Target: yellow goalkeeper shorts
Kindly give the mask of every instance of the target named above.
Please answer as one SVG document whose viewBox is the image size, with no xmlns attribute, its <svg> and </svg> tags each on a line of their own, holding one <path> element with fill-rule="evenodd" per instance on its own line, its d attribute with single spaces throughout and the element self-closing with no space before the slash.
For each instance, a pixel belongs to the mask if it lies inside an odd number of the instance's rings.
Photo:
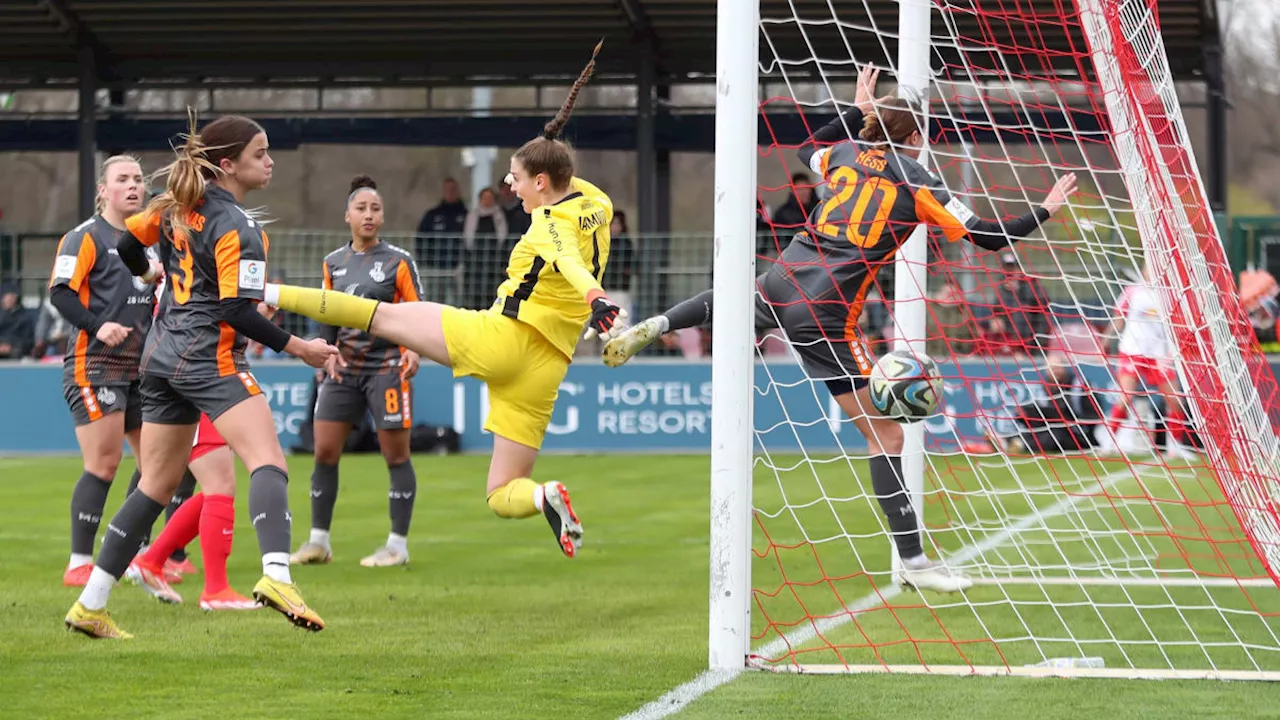
<svg viewBox="0 0 1280 720">
<path fill-rule="evenodd" d="M 539 450 L 551 418 L 559 387 L 567 372 L 570 360 L 531 326 L 492 310 L 478 311 L 446 307 L 442 315 L 442 328 L 455 377 L 471 376 L 485 382 L 489 390 L 489 412 L 483 429 L 508 439 Z"/>
</svg>

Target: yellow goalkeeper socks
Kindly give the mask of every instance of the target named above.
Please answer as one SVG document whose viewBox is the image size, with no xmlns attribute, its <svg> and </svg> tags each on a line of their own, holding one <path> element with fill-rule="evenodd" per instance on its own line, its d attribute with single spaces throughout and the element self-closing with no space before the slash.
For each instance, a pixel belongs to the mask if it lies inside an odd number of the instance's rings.
<svg viewBox="0 0 1280 720">
<path fill-rule="evenodd" d="M 377 301 L 353 296 L 339 291 L 269 284 L 266 288 L 264 301 L 269 305 L 300 314 L 317 321 L 330 325 L 353 328 L 367 332 L 369 328 L 378 305 Z"/>
<path fill-rule="evenodd" d="M 505 518 L 528 518 L 540 512 L 535 502 L 535 495 L 539 488 L 539 484 L 528 478 L 518 478 L 495 490 L 489 494 L 487 500 L 489 505 L 498 516 Z"/>
</svg>

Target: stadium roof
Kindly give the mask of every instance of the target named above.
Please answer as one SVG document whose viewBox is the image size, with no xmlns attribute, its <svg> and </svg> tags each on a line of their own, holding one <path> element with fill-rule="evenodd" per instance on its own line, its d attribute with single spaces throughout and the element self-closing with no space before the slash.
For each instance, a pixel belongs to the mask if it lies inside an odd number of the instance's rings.
<svg viewBox="0 0 1280 720">
<path fill-rule="evenodd" d="M 716 3 L 710 0 L 279 0 L 0 0 L 0 87 L 13 88 L 77 84 L 82 52 L 91 47 L 99 83 L 120 87 L 202 85 L 347 84 L 376 85 L 444 83 L 487 84 L 549 80 L 576 75 L 597 38 L 609 39 L 598 69 L 598 81 L 628 81 L 639 73 L 644 52 L 656 53 L 656 74 L 678 80 L 714 76 Z M 832 23 L 799 26 L 793 23 L 768 27 L 769 40 L 783 58 L 810 57 L 810 43 L 819 57 L 876 61 L 897 48 L 892 37 Z M 1219 27 L 1212 0 L 1159 0 L 1159 16 L 1173 72 L 1182 79 L 1201 74 L 1204 46 L 1217 42 Z M 1065 51 L 1086 47 L 1080 38 L 1066 38 L 1054 23 L 1033 23 L 1031 13 L 1052 14 L 1072 5 L 1068 0 L 982 0 L 982 4 L 1010 12 L 1007 23 L 993 23 L 991 40 L 1007 48 L 1034 44 Z M 831 0 L 762 0 L 763 18 L 831 19 Z M 897 0 L 846 0 L 835 5 L 856 8 L 862 1 L 871 9 L 874 27 L 896 27 Z M 964 31 L 967 14 L 954 12 L 948 17 Z M 1075 62 L 1064 52 L 1060 61 L 1070 70 Z M 761 42 L 761 55 L 772 55 L 769 43 Z M 982 36 L 975 27 L 967 36 Z"/>
</svg>

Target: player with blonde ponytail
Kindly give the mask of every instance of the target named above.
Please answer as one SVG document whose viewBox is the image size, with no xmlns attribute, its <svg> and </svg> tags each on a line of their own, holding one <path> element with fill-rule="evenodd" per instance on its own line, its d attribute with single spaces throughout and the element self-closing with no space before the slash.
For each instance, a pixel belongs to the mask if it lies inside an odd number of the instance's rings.
<svg viewBox="0 0 1280 720">
<path fill-rule="evenodd" d="M 565 377 L 579 333 L 587 326 L 587 335 L 614 336 L 624 313 L 606 296 L 599 283 L 609 258 L 612 203 L 604 191 L 574 175 L 573 153 L 561 137 L 579 93 L 593 70 L 600 44 L 573 86 L 565 102 L 540 135 L 513 153 L 507 180 L 531 216 L 531 227 L 511 251 L 506 280 L 498 287 L 494 303 L 487 310 L 473 311 L 430 302 L 383 303 L 334 291 L 268 285 L 266 302 L 331 325 L 356 328 L 414 351 L 453 370 L 455 376 L 479 377 L 489 387 L 490 411 L 484 428 L 494 434 L 494 448 L 486 485 L 488 506 L 501 518 L 525 518 L 541 513 L 546 517 L 565 556 L 574 557 L 581 545 L 582 527 L 561 482 L 536 483 L 531 477 L 561 382 Z"/>
</svg>

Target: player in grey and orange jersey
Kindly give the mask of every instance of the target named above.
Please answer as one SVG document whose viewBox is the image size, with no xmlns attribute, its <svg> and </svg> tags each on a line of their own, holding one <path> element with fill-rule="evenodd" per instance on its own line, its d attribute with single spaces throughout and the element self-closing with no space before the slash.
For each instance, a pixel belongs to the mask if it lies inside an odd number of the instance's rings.
<svg viewBox="0 0 1280 720">
<path fill-rule="evenodd" d="M 49 285 L 51 303 L 77 331 L 64 357 L 63 390 L 76 427 L 76 436 L 84 459 L 83 472 L 73 491 L 71 502 L 71 558 L 62 578 L 65 586 L 84 586 L 93 568 L 93 548 L 108 492 L 122 458 L 125 439 L 138 458 L 143 405 L 139 389 L 139 364 L 154 309 L 154 287 L 137 279 L 116 256 L 116 243 L 125 230 L 126 219 L 141 207 L 146 185 L 138 159 L 120 154 L 104 161 L 99 179 L 97 213 L 66 234 L 59 244 Z"/>
<path fill-rule="evenodd" d="M 315 465 L 311 481 L 311 537 L 290 558 L 294 564 L 314 564 L 331 562 L 330 531 L 338 488 L 338 464 L 350 430 L 371 412 L 390 477 L 389 504 L 391 529 L 386 545 L 360 561 L 366 567 L 400 566 L 408 563 L 407 537 L 417 491 L 416 475 L 410 459 L 410 434 L 412 426 L 412 379 L 419 367 L 419 354 L 359 330 L 323 325 L 322 337 L 337 344 L 340 354 L 328 362 L 315 409 L 314 424 Z M 353 178 L 344 216 L 351 230 L 351 240 L 327 256 L 323 263 L 324 288 L 389 303 L 420 301 L 421 288 L 417 267 L 407 251 L 378 239 L 384 216 L 382 198 L 373 179 L 363 175 Z"/>
<path fill-rule="evenodd" d="M 865 67 L 859 75 L 854 107 L 812 135 L 812 142 L 799 151 L 800 159 L 823 177 L 830 193 L 768 271 L 758 277 L 755 310 L 757 327 L 781 327 L 811 379 L 821 380 L 867 441 L 871 481 L 903 564 L 895 581 L 904 586 L 943 592 L 965 591 L 973 582 L 926 558 L 914 508 L 901 480 L 902 425 L 877 413 L 870 401 L 867 380 L 874 362 L 856 328 L 865 299 L 879 271 L 891 263 L 896 252 L 919 225 L 938 226 L 949 242 L 964 239 L 988 250 L 1002 249 L 1033 231 L 1065 205 L 1077 185 L 1073 173 L 1058 179 L 1043 203 L 1026 214 L 1003 223 L 980 219 L 918 162 L 925 141 L 922 109 L 904 97 L 873 98 L 879 71 Z M 603 352 L 605 364 L 618 367 L 665 332 L 712 322 L 712 292 L 708 290 L 660 315 L 641 322 L 607 344 Z M 851 139 L 846 128 L 858 134 Z"/>
<path fill-rule="evenodd" d="M 273 166 L 266 133 L 253 119 L 224 115 L 197 132 L 193 112 L 190 130 L 167 174 L 166 190 L 142 213 L 129 218 L 117 251 L 130 271 L 149 280 L 157 274 L 146 258 L 146 248 L 163 242 L 170 249 L 166 272 L 167 284 L 141 361 L 143 406 L 142 480 L 110 522 L 97 564 L 78 600 L 65 617 L 66 626 L 94 637 L 127 638 L 104 609 L 111 590 L 137 552 L 143 531 L 152 525 L 183 476 L 201 413 L 207 414 L 250 473 L 249 508 L 262 553 L 264 574 L 253 590 L 254 599 L 284 614 L 292 623 L 312 631 L 324 628 L 323 621 L 305 602 L 289 574 L 290 521 L 285 461 L 269 406 L 243 354 L 248 338 L 294 355 L 319 368 L 337 349 L 321 339 L 307 341 L 284 332 L 256 310 L 266 284 L 268 239 L 259 222 L 242 206 L 247 193 L 269 185 Z"/>
</svg>

